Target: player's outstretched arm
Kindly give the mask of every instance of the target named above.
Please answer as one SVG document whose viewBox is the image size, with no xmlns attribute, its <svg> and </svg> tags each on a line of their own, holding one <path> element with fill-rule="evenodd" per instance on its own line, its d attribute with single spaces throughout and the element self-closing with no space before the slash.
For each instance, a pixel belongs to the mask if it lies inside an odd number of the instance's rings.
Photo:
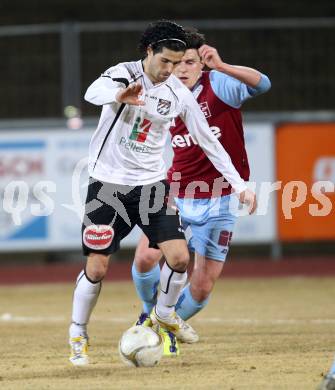
<svg viewBox="0 0 335 390">
<path fill-rule="evenodd" d="M 90 85 L 85 94 L 85 100 L 96 105 L 102 105 L 116 103 L 124 103 L 137 105 L 141 105 L 145 104 L 138 99 L 139 95 L 142 91 L 141 85 L 136 83 L 129 84 L 129 73 L 121 66 L 117 66 L 110 68 L 105 72 L 96 80 Z"/>
<path fill-rule="evenodd" d="M 226 74 L 242 82 L 252 88 L 257 88 L 262 80 L 262 93 L 266 92 L 271 86 L 271 84 L 267 76 L 266 76 L 257 70 L 249 67 L 233 65 L 228 64 L 223 62 L 219 54 L 215 48 L 208 45 L 204 45 L 199 48 L 199 53 L 204 63 L 210 68 Z"/>
<path fill-rule="evenodd" d="M 116 103 L 116 95 L 120 88 L 120 84 L 115 82 L 109 78 L 106 78 L 102 76 L 94 81 L 88 88 L 84 96 L 85 100 L 93 104 L 98 106 L 106 104 Z"/>
<path fill-rule="evenodd" d="M 249 206 L 249 214 L 255 211 L 257 204 L 255 194 L 247 188 L 246 184 L 234 166 L 228 153 L 211 131 L 205 118 L 196 101 L 190 91 L 185 91 L 185 100 L 186 104 L 183 111 L 180 115 L 193 139 L 195 139 L 204 152 L 215 167 L 224 177 L 229 182 L 242 203 Z"/>
</svg>

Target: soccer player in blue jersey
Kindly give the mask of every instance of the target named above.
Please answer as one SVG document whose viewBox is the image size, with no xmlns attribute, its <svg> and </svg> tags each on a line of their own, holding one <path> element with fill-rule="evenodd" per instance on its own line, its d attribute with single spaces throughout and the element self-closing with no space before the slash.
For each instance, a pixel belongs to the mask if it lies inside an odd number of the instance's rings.
<svg viewBox="0 0 335 390">
<path fill-rule="evenodd" d="M 236 217 L 234 210 L 237 206 L 238 201 L 231 187 L 223 180 L 222 176 L 215 168 L 189 133 L 183 122 L 177 119 L 174 126 L 170 129 L 174 154 L 173 162 L 167 176 L 172 189 L 176 175 L 180 189 L 174 198 L 182 220 L 184 229 L 190 228 L 192 233 L 188 248 L 195 253 L 195 265 L 190 282 L 184 288 L 176 306 L 177 314 L 186 321 L 206 306 L 211 292 L 217 279 L 220 275 L 228 252 Z M 245 101 L 267 91 L 270 87 L 270 82 L 267 76 L 254 69 L 241 66 L 234 66 L 223 62 L 216 49 L 205 44 L 203 36 L 197 33 L 190 33 L 188 39 L 188 47 L 180 64 L 176 66 L 174 73 L 192 92 L 204 114 L 211 130 L 229 154 L 236 169 L 244 180 L 249 179 L 249 167 L 244 142 L 242 119 L 240 108 Z M 161 251 L 148 247 L 148 239 L 143 235 L 137 248 L 132 273 L 137 292 L 143 303 L 143 312 L 138 322 L 150 325 L 148 316 L 156 301 L 160 274 L 159 261 L 161 257 Z M 211 69 L 208 73 L 203 71 L 204 64 Z M 190 343 L 198 341 L 198 336 L 194 335 Z M 194 187 L 195 182 L 200 185 Z"/>
</svg>

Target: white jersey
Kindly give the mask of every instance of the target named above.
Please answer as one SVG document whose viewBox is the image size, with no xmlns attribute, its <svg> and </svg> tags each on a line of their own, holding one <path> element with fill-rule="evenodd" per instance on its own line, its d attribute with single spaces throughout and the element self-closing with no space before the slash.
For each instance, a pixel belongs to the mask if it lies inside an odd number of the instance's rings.
<svg viewBox="0 0 335 390">
<path fill-rule="evenodd" d="M 233 165 L 229 156 L 210 129 L 204 116 L 192 94 L 182 83 L 179 79 L 172 75 L 164 82 L 154 85 L 143 71 L 142 61 L 122 63 L 110 68 L 98 79 L 91 84 L 85 95 L 86 100 L 96 105 L 103 105 L 100 119 L 96 130 L 92 137 L 89 150 L 89 175 L 101 181 L 132 186 L 151 184 L 166 178 L 166 169 L 163 157 L 163 153 L 170 127 L 174 118 L 180 116 L 192 137 L 202 148 L 218 171 L 229 181 L 234 189 L 238 192 L 245 190 L 246 186 Z M 145 102 L 144 106 L 122 104 L 116 101 L 116 95 L 120 89 L 134 82 L 141 83 L 143 88 L 141 99 Z"/>
</svg>

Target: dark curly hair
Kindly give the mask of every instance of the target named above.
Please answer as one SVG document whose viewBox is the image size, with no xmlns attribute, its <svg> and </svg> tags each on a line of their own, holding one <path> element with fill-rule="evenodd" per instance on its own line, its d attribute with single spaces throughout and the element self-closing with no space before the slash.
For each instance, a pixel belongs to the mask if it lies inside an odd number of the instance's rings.
<svg viewBox="0 0 335 390">
<path fill-rule="evenodd" d="M 186 34 L 183 27 L 171 21 L 162 20 L 150 24 L 143 33 L 140 39 L 139 43 L 138 48 L 141 53 L 146 56 L 147 51 L 148 47 L 152 48 L 154 54 L 158 53 L 162 51 L 164 47 L 170 50 L 175 51 L 185 51 L 186 47 Z"/>
<path fill-rule="evenodd" d="M 186 34 L 186 48 L 189 49 L 194 49 L 198 50 L 200 47 L 206 43 L 205 35 L 198 32 L 198 30 L 190 27 L 191 28 L 185 28 Z"/>
</svg>

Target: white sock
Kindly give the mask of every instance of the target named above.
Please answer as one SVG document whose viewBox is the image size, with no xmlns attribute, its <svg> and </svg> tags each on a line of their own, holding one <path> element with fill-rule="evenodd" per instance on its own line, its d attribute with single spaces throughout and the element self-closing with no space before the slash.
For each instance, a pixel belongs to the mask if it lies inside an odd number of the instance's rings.
<svg viewBox="0 0 335 390">
<path fill-rule="evenodd" d="M 174 270 L 165 262 L 161 270 L 160 277 L 160 293 L 158 297 L 156 308 L 156 313 L 162 318 L 167 318 L 174 312 L 176 303 L 185 284 L 187 279 L 187 272 L 179 272 Z"/>
<path fill-rule="evenodd" d="M 101 288 L 101 281 L 94 283 L 92 281 L 88 280 L 84 270 L 79 273 L 77 280 L 77 283 L 74 291 L 73 300 L 72 319 L 72 323 L 69 330 L 70 337 L 87 336 L 86 327 L 93 309 L 97 301 Z"/>
</svg>

